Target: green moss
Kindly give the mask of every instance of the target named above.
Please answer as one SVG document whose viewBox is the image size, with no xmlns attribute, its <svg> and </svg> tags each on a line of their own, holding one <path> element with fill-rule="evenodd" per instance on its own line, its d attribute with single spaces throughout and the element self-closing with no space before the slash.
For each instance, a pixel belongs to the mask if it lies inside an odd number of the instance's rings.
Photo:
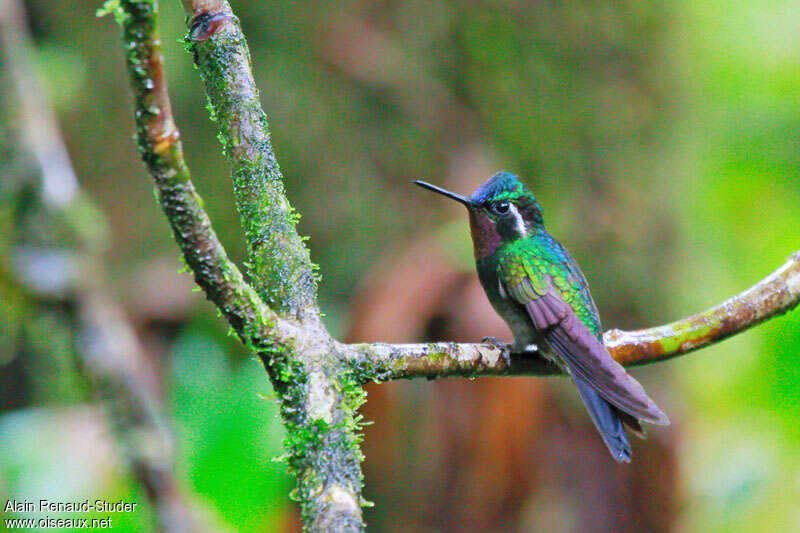
<svg viewBox="0 0 800 533">
<path fill-rule="evenodd" d="M 103 17 L 112 14 L 119 25 L 122 25 L 126 22 L 128 15 L 122 8 L 120 0 L 106 0 L 101 7 L 96 10 L 96 17 Z"/>
<path fill-rule="evenodd" d="M 309 419 L 309 389 L 311 381 L 309 371 L 296 359 L 295 354 L 288 353 L 283 357 L 272 357 L 266 362 L 280 406 L 280 410 L 287 433 L 285 444 L 289 472 L 295 476 L 298 483 L 289 496 L 300 503 L 304 522 L 308 528 L 320 514 L 320 506 L 325 505 L 320 496 L 326 488 L 334 485 L 348 488 L 359 495 L 363 482 L 360 466 L 364 454 L 360 451 L 362 418 L 357 409 L 365 402 L 366 394 L 361 385 L 361 377 L 350 370 L 343 371 L 328 380 L 336 393 L 336 402 L 333 406 L 333 416 L 330 422 L 319 418 Z M 322 368 L 313 372 L 324 372 Z"/>
<path fill-rule="evenodd" d="M 446 354 L 442 352 L 432 351 L 428 354 L 428 356 L 427 357 L 431 363 L 436 364 L 440 363 L 441 362 L 446 358 Z"/>
<path fill-rule="evenodd" d="M 359 346 L 359 350 L 367 352 L 364 356 L 350 362 L 349 373 L 349 379 L 362 385 L 371 382 L 382 382 L 387 381 L 393 378 L 395 374 L 395 370 L 391 361 L 386 361 L 379 357 L 374 353 L 370 354 L 372 350 L 368 344 L 363 346 Z"/>
<path fill-rule="evenodd" d="M 711 324 L 686 321 L 677 324 L 673 327 L 673 331 L 670 335 L 663 338 L 660 341 L 661 346 L 664 353 L 671 353 L 679 351 L 682 345 L 686 343 L 692 343 L 701 342 L 711 334 L 716 329 L 716 325 Z"/>
<path fill-rule="evenodd" d="M 273 152 L 269 137 L 267 117 L 261 108 L 257 91 L 249 74 L 249 55 L 238 23 L 234 23 L 205 40 L 193 43 L 187 33 L 187 40 L 205 83 L 212 120 L 216 120 L 219 139 L 224 153 L 233 167 L 232 177 L 236 202 L 248 246 L 250 276 L 259 295 L 274 309 L 299 315 L 315 302 L 318 273 L 310 261 L 310 255 L 296 229 L 299 216 L 285 199 L 281 173 Z M 245 139 L 241 132 L 248 132 Z"/>
</svg>

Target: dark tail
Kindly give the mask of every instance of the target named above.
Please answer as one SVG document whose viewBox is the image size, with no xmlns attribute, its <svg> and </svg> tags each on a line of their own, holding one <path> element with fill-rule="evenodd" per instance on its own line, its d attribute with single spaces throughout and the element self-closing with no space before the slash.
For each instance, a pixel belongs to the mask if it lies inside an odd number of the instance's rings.
<svg viewBox="0 0 800 533">
<path fill-rule="evenodd" d="M 587 409 L 593 421 L 614 458 L 618 462 L 631 462 L 632 450 L 625 431 L 619 412 L 596 392 L 588 383 L 573 375 L 573 380 L 576 385 Z"/>
</svg>

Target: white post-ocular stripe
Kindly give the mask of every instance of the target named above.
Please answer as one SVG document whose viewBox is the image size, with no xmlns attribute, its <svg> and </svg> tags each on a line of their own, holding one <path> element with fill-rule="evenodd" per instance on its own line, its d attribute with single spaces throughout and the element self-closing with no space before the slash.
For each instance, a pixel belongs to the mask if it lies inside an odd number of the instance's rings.
<svg viewBox="0 0 800 533">
<path fill-rule="evenodd" d="M 521 238 L 525 238 L 527 235 L 525 224 L 522 216 L 516 206 L 510 202 L 509 207 L 515 219 L 516 228 Z"/>
</svg>

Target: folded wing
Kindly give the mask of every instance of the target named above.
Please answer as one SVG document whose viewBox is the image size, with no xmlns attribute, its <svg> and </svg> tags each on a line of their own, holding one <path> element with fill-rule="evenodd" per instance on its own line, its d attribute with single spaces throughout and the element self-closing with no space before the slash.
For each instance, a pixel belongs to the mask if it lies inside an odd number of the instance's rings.
<svg viewBox="0 0 800 533">
<path fill-rule="evenodd" d="M 616 362 L 601 342 L 578 317 L 548 273 L 532 269 L 512 288 L 506 285 L 507 293 L 525 308 L 535 327 L 549 343 L 558 356 L 562 359 L 571 375 L 587 383 L 603 398 L 623 412 L 646 422 L 664 425 L 669 424 L 668 418 L 648 396 L 641 385 Z"/>
</svg>

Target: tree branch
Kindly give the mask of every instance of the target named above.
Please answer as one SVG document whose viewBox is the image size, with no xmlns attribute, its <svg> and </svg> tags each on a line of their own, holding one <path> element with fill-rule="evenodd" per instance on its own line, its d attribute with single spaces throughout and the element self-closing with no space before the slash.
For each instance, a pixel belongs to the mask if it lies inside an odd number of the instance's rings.
<svg viewBox="0 0 800 533">
<path fill-rule="evenodd" d="M 12 0 L 0 0 L 0 26 L 2 30 L 0 37 L 5 53 L 3 59 L 4 68 L 8 69 L 7 77 L 16 85 L 16 98 L 19 108 L 18 116 L 24 118 L 21 122 L 24 126 L 19 132 L 28 149 L 35 158 L 40 169 L 42 199 L 51 207 L 61 207 L 73 201 L 78 193 L 78 182 L 50 107 L 42 102 L 42 93 L 35 75 L 31 71 L 31 48 L 25 26 L 23 9 L 19 2 Z"/>
<path fill-rule="evenodd" d="M 625 365 L 637 365 L 653 363 L 688 353 L 703 347 L 723 340 L 791 310 L 800 303 L 800 250 L 791 255 L 781 267 L 752 287 L 708 310 L 663 326 L 633 331 L 610 330 L 604 334 L 604 342 L 616 360 Z"/>
<path fill-rule="evenodd" d="M 186 15 L 190 18 L 187 39 L 191 44 L 195 62 L 200 71 L 213 112 L 212 117 L 217 123 L 224 152 L 232 167 L 235 198 L 248 246 L 250 278 L 259 295 L 276 311 L 290 313 L 299 318 L 318 315 L 316 300 L 316 277 L 309 252 L 295 228 L 299 216 L 290 205 L 284 193 L 283 177 L 272 149 L 266 115 L 260 105 L 259 94 L 251 72 L 249 51 L 237 17 L 233 13 L 227 1 L 183 1 Z"/>
<path fill-rule="evenodd" d="M 266 121 L 251 74 L 246 42 L 227 2 L 184 2 L 185 7 L 192 7 L 189 36 L 196 62 L 203 77 L 225 152 L 233 167 L 234 190 L 250 252 L 251 281 L 280 316 L 265 304 L 227 257 L 192 185 L 172 118 L 163 73 L 163 61 L 156 31 L 157 2 L 125 0 L 106 4 L 121 23 L 135 102 L 139 149 L 157 187 L 160 202 L 197 283 L 224 314 L 246 344 L 254 348 L 265 364 L 279 401 L 287 435 L 290 468 L 299 483 L 294 497 L 300 501 L 306 528 L 316 531 L 363 530 L 361 490 L 362 482 L 358 408 L 365 395 L 335 343 L 321 323 L 316 302 L 316 280 L 309 254 L 295 228 L 297 218 L 283 193 L 282 179 L 271 149 Z"/>
<path fill-rule="evenodd" d="M 687 353 L 722 340 L 790 310 L 800 303 L 800 250 L 791 256 L 784 265 L 754 286 L 708 310 L 663 326 L 634 331 L 609 330 L 604 335 L 604 341 L 615 360 L 626 366 L 652 363 Z M 494 375 L 549 375 L 561 373 L 559 369 L 540 357 L 533 357 L 529 354 L 511 354 L 510 360 L 503 358 L 500 349 L 492 345 L 444 343 L 392 345 L 376 343 L 349 345 L 354 364 L 362 369 L 360 376 L 364 381 L 373 380 L 382 381 L 399 378 Z"/>
<path fill-rule="evenodd" d="M 194 187 L 189 170 L 184 159 L 179 132 L 174 123 L 163 70 L 163 58 L 157 30 L 157 4 L 152 1 L 131 2 L 125 1 L 116 16 L 122 25 L 128 70 L 135 99 L 135 111 L 138 149 L 155 183 L 160 204 L 166 215 L 185 260 L 207 297 L 217 306 L 245 344 L 259 351 L 281 351 L 281 347 L 294 341 L 296 331 L 294 325 L 279 318 L 244 280 L 243 275 L 228 256 L 212 228 L 210 220 Z"/>
</svg>

